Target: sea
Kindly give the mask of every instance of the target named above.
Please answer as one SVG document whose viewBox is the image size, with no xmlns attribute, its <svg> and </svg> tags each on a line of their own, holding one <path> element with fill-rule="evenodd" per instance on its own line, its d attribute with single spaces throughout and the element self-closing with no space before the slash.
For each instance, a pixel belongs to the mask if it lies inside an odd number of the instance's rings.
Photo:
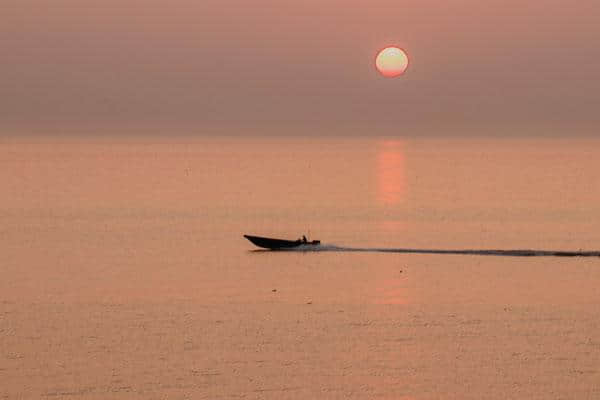
<svg viewBox="0 0 600 400">
<path fill-rule="evenodd" d="M 3 139 L 0 143 L 0 399 L 499 399 L 600 399 L 600 258 L 592 252 L 600 252 L 600 141 L 590 138 L 376 138 L 123 136 L 97 138 L 78 137 Z M 321 239 L 322 247 L 288 251 L 261 251 L 243 238 L 244 234 L 290 239 Z"/>
</svg>

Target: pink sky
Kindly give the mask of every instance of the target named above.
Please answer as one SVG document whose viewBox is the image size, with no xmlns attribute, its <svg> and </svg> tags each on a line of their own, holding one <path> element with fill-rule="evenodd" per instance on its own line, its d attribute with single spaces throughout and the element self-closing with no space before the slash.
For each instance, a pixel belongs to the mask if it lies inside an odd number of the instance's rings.
<svg viewBox="0 0 600 400">
<path fill-rule="evenodd" d="M 67 131 L 120 133 L 129 129 L 193 132 L 274 133 L 332 133 L 395 134 L 460 132 L 467 127 L 479 132 L 512 134 L 593 132 L 600 123 L 600 45 L 600 3 L 596 1 L 413 1 L 299 1 L 133 0 L 81 1 L 3 0 L 0 15 L 0 118 L 0 134 Z M 372 64 L 377 50 L 392 43 L 405 48 L 412 60 L 408 72 L 400 78 L 386 79 L 378 75 Z"/>
</svg>

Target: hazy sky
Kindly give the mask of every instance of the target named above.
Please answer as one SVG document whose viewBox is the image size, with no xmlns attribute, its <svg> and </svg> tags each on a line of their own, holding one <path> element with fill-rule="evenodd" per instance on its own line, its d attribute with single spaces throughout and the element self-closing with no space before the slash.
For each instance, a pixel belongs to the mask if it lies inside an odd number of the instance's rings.
<svg viewBox="0 0 600 400">
<path fill-rule="evenodd" d="M 335 0 L 231 0 L 3 0 L 0 6 L 0 134 L 61 131 L 112 132 L 151 128 L 165 131 L 263 133 L 306 132 L 316 134 L 360 131 L 369 134 L 408 134 L 413 131 L 455 132 L 468 127 L 481 132 L 592 132 L 600 126 L 600 2 L 596 0 L 559 1 L 469 0 L 456 1 L 410 0 L 361 1 Z M 404 76 L 393 79 L 380 77 L 372 65 L 377 50 L 391 43 L 405 48 L 412 62 Z"/>
</svg>

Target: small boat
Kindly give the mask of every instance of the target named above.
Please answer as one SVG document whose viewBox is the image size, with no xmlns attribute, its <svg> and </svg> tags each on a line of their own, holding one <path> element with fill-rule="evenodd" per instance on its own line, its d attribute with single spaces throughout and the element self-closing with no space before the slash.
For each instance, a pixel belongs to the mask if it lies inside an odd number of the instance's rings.
<svg viewBox="0 0 600 400">
<path fill-rule="evenodd" d="M 295 248 L 300 246 L 307 245 L 315 246 L 320 244 L 319 240 L 308 241 L 304 236 L 300 239 L 294 240 L 290 240 L 271 238 L 262 237 L 249 235 L 242 235 L 247 239 L 255 245 L 262 248 L 274 250 Z"/>
</svg>

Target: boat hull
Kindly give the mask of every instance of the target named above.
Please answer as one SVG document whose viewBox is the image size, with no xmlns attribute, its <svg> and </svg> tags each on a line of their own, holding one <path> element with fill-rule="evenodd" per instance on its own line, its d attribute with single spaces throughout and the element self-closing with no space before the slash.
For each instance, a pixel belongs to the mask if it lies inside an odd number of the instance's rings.
<svg viewBox="0 0 600 400">
<path fill-rule="evenodd" d="M 300 239 L 296 240 L 289 240 L 263 237 L 248 235 L 243 236 L 258 247 L 274 250 L 295 248 L 297 247 L 309 245 L 319 245 L 320 241 L 316 240 L 308 242 L 304 242 Z"/>
</svg>

